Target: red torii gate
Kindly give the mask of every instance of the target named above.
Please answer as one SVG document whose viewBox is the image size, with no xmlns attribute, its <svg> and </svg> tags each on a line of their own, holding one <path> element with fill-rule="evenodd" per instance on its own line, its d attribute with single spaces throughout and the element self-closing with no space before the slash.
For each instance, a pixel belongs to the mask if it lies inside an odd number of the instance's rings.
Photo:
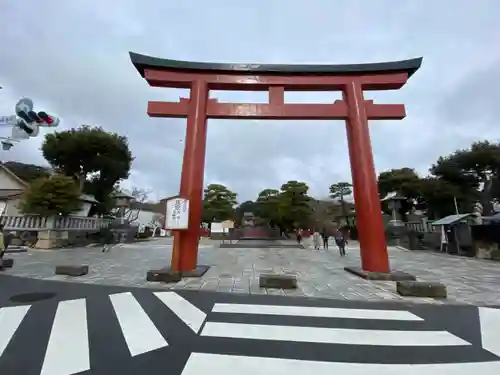
<svg viewBox="0 0 500 375">
<path fill-rule="evenodd" d="M 346 120 L 347 135 L 360 246 L 361 250 L 361 266 L 364 271 L 386 273 L 390 272 L 386 243 L 368 125 L 368 119 L 402 119 L 406 116 L 404 104 L 374 104 L 372 100 L 364 100 L 363 90 L 399 90 L 420 67 L 422 58 L 393 62 L 367 64 L 333 65 L 223 64 L 178 61 L 147 56 L 130 52 L 130 57 L 133 64 L 144 79 L 153 87 L 190 88 L 190 99 L 181 98 L 178 102 L 149 101 L 147 112 L 150 117 L 188 118 L 180 188 L 180 196 L 190 200 L 189 229 L 175 233 L 171 266 L 174 271 L 194 271 L 197 267 L 198 244 L 201 216 L 207 128 L 207 118 L 229 119 L 316 119 Z M 269 104 L 244 104 L 220 103 L 215 99 L 209 99 L 209 90 L 269 91 Z M 284 91 L 342 91 L 343 99 L 330 104 L 284 104 Z"/>
</svg>

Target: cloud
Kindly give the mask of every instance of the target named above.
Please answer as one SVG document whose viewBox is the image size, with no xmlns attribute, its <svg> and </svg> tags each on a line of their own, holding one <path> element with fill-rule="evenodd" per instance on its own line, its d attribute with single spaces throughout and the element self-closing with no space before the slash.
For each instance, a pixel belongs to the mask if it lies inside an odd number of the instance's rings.
<svg viewBox="0 0 500 375">
<path fill-rule="evenodd" d="M 403 90 L 394 92 L 370 93 L 366 96 L 381 103 L 406 103 L 408 116 L 404 121 L 370 123 L 377 172 L 407 165 L 425 173 L 438 156 L 482 138 L 499 138 L 500 132 L 494 125 L 499 116 L 495 92 L 500 75 L 500 27 L 496 18 L 500 11 L 499 1 L 443 1 L 434 3 L 389 1 L 368 2 L 359 0 L 341 1 L 316 0 L 307 4 L 298 0 L 277 0 L 270 2 L 227 1 L 223 0 L 179 2 L 150 1 L 145 5 L 133 0 L 122 0 L 119 6 L 97 0 L 45 1 L 26 0 L 22 2 L 7 2 L 1 6 L 0 23 L 9 26 L 0 33 L 0 86 L 0 115 L 10 115 L 16 100 L 25 95 L 33 98 L 37 107 L 61 116 L 63 129 L 85 124 L 95 124 L 128 136 L 135 158 L 132 174 L 127 185 L 151 188 L 153 199 L 178 193 L 184 142 L 185 119 L 149 119 L 146 114 L 147 100 L 174 100 L 188 93 L 184 90 L 150 88 L 134 69 L 128 58 L 128 51 L 176 59 L 197 61 L 279 63 L 352 63 L 396 60 L 424 55 L 424 64 Z M 249 121 L 209 120 L 205 183 L 218 182 L 226 184 L 238 193 L 240 201 L 253 198 L 265 187 L 278 187 L 289 179 L 306 180 L 315 196 L 325 196 L 331 183 L 351 179 L 344 123 L 331 121 Z M 4 158 L 36 163 L 43 163 L 39 149 L 42 137 L 17 144 Z M 216 93 L 216 97 L 229 101 L 262 101 L 261 93 Z M 333 93 L 294 93 L 293 100 L 329 102 Z"/>
</svg>

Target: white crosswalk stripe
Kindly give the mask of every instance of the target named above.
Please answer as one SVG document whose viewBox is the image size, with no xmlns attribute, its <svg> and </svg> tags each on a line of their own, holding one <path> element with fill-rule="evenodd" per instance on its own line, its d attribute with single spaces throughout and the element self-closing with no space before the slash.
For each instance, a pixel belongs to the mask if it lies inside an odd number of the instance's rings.
<svg viewBox="0 0 500 375">
<path fill-rule="evenodd" d="M 500 309 L 487 308 L 483 307 L 479 307 L 480 328 L 481 330 L 482 342 L 483 348 L 496 355 L 500 357 Z"/>
<path fill-rule="evenodd" d="M 20 306 L 8 307 L 0 308 L 0 333 L 1 331 L 0 340 L 0 358 L 8 344 L 26 315 L 30 307 L 31 306 Z"/>
<path fill-rule="evenodd" d="M 310 327 L 267 325 L 212 322 L 207 322 L 201 332 L 202 336 L 248 339 L 301 342 L 355 345 L 402 346 L 450 346 L 469 345 L 471 344 L 445 331 L 427 331 L 375 330 Z"/>
<path fill-rule="evenodd" d="M 168 344 L 149 317 L 135 298 L 129 291 L 125 293 L 113 294 L 110 298 L 121 328 L 124 337 L 131 355 L 133 356 L 141 354 L 167 346 Z"/>
<path fill-rule="evenodd" d="M 197 353 L 192 353 L 181 375 L 198 375 L 202 373 L 212 374 L 265 375 L 302 375 L 306 374 L 323 375 L 341 374 L 346 375 L 424 375 L 469 375 L 474 372 L 478 372 L 484 375 L 497 375 L 500 370 L 500 362 L 455 363 L 449 364 L 419 364 L 415 365 L 405 364 L 383 364 L 327 362 L 290 359 L 240 356 Z"/>
<path fill-rule="evenodd" d="M 172 311 L 189 327 L 196 333 L 198 333 L 200 328 L 204 322 L 206 318 L 206 314 L 200 310 L 195 306 L 174 292 L 156 292 L 155 295 Z"/>
<path fill-rule="evenodd" d="M 53 324 L 41 373 L 41 375 L 66 375 L 76 373 L 90 369 L 90 365 L 86 305 L 86 299 L 78 299 L 60 302 L 57 309 Z"/>
<path fill-rule="evenodd" d="M 299 316 L 308 317 L 340 318 L 363 319 L 391 320 L 414 321 L 422 321 L 423 319 L 407 311 L 395 310 L 354 309 L 334 308 L 319 307 L 299 306 L 260 305 L 241 304 L 215 303 L 212 312 L 223 313 L 234 313 L 272 315 Z"/>
<path fill-rule="evenodd" d="M 325 328 L 301 326 L 288 326 L 257 324 L 249 324 L 214 322 L 207 322 L 201 332 L 201 336 L 280 341 L 309 342 L 356 345 L 401 346 L 454 346 L 471 344 L 446 331 L 390 330 L 378 330 L 331 328 Z M 261 315 L 271 315 L 313 317 L 363 319 L 421 321 L 421 318 L 407 311 L 385 310 L 342 309 L 302 306 L 283 306 L 239 304 L 221 304 L 215 303 L 212 312 Z"/>
</svg>

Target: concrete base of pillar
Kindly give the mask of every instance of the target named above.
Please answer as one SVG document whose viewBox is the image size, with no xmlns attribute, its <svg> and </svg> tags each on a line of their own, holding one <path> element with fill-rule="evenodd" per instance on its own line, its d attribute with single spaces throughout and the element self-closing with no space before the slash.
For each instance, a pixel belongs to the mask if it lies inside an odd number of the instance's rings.
<svg viewBox="0 0 500 375">
<path fill-rule="evenodd" d="M 197 265 L 196 269 L 188 271 L 181 271 L 182 277 L 192 278 L 201 277 L 209 270 L 210 266 L 206 265 Z"/>
<path fill-rule="evenodd" d="M 387 273 L 377 272 L 364 271 L 361 267 L 344 267 L 345 271 L 360 277 L 364 279 L 370 280 L 387 281 L 405 281 L 403 280 L 415 281 L 416 277 L 412 275 L 405 272 L 399 271 L 392 271 Z"/>
<path fill-rule="evenodd" d="M 147 272 L 146 280 L 152 282 L 159 282 L 172 283 L 179 282 L 182 278 L 180 272 L 174 271 L 168 268 L 163 268 L 165 269 L 151 270 Z"/>
</svg>

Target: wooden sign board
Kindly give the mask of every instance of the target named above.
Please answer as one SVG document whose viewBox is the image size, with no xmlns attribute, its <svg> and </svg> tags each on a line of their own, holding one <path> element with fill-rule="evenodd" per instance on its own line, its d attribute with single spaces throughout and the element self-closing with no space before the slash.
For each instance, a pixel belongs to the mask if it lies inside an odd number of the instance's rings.
<svg viewBox="0 0 500 375">
<path fill-rule="evenodd" d="M 234 228 L 234 221 L 228 220 L 221 222 L 223 228 L 229 229 Z"/>
<path fill-rule="evenodd" d="M 166 205 L 165 229 L 176 230 L 183 230 L 188 229 L 189 207 L 189 200 L 184 198 L 176 197 L 171 199 L 167 200 Z"/>
</svg>

